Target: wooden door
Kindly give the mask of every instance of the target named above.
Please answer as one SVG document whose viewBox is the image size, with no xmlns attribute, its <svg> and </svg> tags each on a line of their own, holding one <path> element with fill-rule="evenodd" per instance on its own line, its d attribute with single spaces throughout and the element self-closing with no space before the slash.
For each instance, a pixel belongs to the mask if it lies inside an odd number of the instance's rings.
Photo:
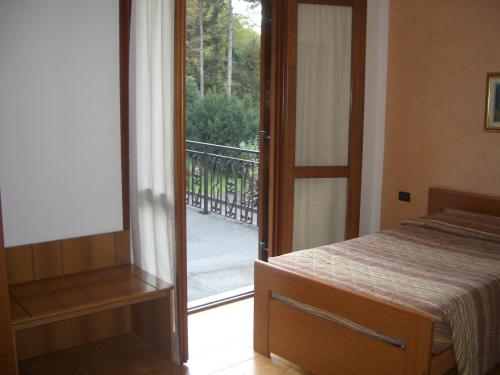
<svg viewBox="0 0 500 375">
<path fill-rule="evenodd" d="M 270 218 L 269 226 L 273 236 L 269 244 L 271 256 L 295 250 L 319 246 L 358 236 L 360 203 L 364 98 L 365 49 L 366 29 L 366 0 L 278 0 L 273 3 L 272 16 L 271 125 Z"/>
<path fill-rule="evenodd" d="M 186 2 L 182 0 L 175 0 L 174 43 L 174 106 L 175 110 L 174 117 L 174 161 L 175 195 L 177 204 L 175 205 L 176 231 L 176 315 L 179 344 L 179 360 L 181 364 L 189 360 L 188 339 L 187 283 L 187 248 L 186 219 L 185 194 L 186 190 L 185 181 L 185 87 L 186 43 Z"/>
<path fill-rule="evenodd" d="M 259 178 L 258 217 L 258 259 L 267 261 L 268 255 L 269 240 L 272 231 L 269 218 L 270 196 L 269 192 L 270 176 L 271 136 L 271 71 L 272 45 L 271 40 L 272 32 L 272 0 L 262 0 L 261 39 L 260 68 L 260 107 L 259 168 L 258 174 Z"/>
</svg>

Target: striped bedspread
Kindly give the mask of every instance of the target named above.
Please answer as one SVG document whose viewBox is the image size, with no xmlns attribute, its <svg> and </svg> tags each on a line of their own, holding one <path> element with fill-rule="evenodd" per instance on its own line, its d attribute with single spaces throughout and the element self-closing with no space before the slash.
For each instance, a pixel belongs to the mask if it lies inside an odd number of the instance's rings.
<svg viewBox="0 0 500 375">
<path fill-rule="evenodd" d="M 269 259 L 270 263 L 316 279 L 328 282 L 340 287 L 430 314 L 435 320 L 434 352 L 440 352 L 452 343 L 460 375 L 483 375 L 500 361 L 500 218 L 451 210 L 449 212 L 408 221 L 393 229 L 347 241 L 318 248 L 299 251 Z"/>
</svg>

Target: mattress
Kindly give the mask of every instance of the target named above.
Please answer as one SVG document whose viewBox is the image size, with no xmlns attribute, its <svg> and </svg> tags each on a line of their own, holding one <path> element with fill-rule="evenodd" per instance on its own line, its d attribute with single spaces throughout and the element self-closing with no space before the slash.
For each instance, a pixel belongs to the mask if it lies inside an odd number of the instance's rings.
<svg viewBox="0 0 500 375">
<path fill-rule="evenodd" d="M 431 316 L 434 322 L 433 354 L 438 354 L 449 348 L 453 347 L 460 374 L 483 374 L 500 361 L 500 218 L 451 210 L 444 213 L 408 221 L 395 228 L 378 233 L 339 243 L 291 253 L 269 259 L 270 263 L 316 280 L 329 283 L 338 287 L 423 312 Z M 366 328 L 311 306 L 274 294 L 273 298 L 367 335 L 371 335 L 394 345 L 404 347 L 404 342 Z"/>
</svg>

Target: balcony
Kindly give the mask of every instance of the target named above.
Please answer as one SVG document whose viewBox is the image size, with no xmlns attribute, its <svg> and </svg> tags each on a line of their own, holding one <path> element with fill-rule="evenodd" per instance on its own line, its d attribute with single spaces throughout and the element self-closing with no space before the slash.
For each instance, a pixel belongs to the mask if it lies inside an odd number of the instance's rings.
<svg viewBox="0 0 500 375">
<path fill-rule="evenodd" d="M 188 298 L 190 307 L 202 305 L 253 289 L 253 262 L 257 257 L 257 243 L 258 175 L 259 151 L 187 140 L 186 145 L 186 185 L 188 276 Z"/>
</svg>

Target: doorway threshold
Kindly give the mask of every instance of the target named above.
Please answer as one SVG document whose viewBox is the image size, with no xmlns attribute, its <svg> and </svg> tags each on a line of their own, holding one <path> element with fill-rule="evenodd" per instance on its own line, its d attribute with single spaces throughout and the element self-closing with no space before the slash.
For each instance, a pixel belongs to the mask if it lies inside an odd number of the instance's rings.
<svg viewBox="0 0 500 375">
<path fill-rule="evenodd" d="M 201 311 L 223 305 L 229 303 L 252 297 L 254 292 L 254 284 L 248 286 L 236 289 L 195 300 L 188 302 L 188 313 L 193 313 Z"/>
</svg>

